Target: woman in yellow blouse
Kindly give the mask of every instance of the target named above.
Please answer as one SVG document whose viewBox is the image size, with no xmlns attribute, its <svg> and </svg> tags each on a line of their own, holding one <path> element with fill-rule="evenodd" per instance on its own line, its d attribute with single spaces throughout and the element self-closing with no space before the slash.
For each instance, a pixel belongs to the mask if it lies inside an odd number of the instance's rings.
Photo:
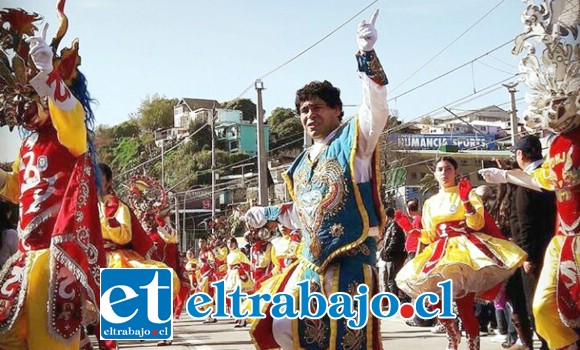
<svg viewBox="0 0 580 350">
<path fill-rule="evenodd" d="M 273 265 L 272 275 L 280 273 L 293 262 L 297 260 L 297 253 L 300 242 L 300 235 L 299 231 L 290 229 L 279 224 L 277 229 L 282 233 L 282 237 L 273 238 L 271 242 L 272 246 L 271 252 L 272 256 L 271 260 Z"/>
<path fill-rule="evenodd" d="M 250 275 L 250 262 L 246 255 L 238 248 L 238 244 L 236 238 L 231 237 L 227 242 L 228 246 L 230 250 L 227 256 L 227 265 L 228 271 L 225 277 L 225 287 L 226 293 L 232 292 L 239 286 L 242 293 L 253 293 L 253 282 Z M 246 320 L 237 320 L 235 327 L 243 327 L 247 324 Z"/>
<path fill-rule="evenodd" d="M 227 256 L 227 265 L 228 271 L 225 277 L 225 289 L 227 293 L 234 291 L 239 285 L 242 293 L 253 293 L 253 282 L 250 276 L 250 262 L 245 254 L 238 248 L 238 244 L 236 238 L 230 238 L 227 243 L 230 250 Z"/>
<path fill-rule="evenodd" d="M 458 307 L 459 315 L 467 334 L 468 349 L 479 349 L 479 326 L 474 314 L 473 305 L 475 296 L 489 290 L 512 275 L 518 267 L 522 265 L 526 258 L 525 252 L 511 242 L 491 236 L 481 232 L 485 224 L 483 203 L 480 197 L 472 191 L 470 182 L 462 179 L 457 186 L 456 180 L 458 164 L 452 157 L 441 157 L 436 161 L 434 174 L 440 186 L 440 192 L 424 202 L 420 242 L 427 247 L 402 268 L 396 278 L 398 287 L 415 299 L 420 293 L 431 292 L 440 294 L 440 288 L 437 283 L 447 280 L 453 280 L 453 297 Z M 455 322 L 449 319 L 440 320 L 446 329 L 449 342 L 446 349 L 457 350 L 460 342 L 461 334 Z"/>
</svg>

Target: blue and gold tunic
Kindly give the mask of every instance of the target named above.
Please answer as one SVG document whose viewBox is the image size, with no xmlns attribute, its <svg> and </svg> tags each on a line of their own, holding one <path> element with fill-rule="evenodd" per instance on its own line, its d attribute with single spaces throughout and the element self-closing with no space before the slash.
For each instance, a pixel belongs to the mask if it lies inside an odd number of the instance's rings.
<svg viewBox="0 0 580 350">
<path fill-rule="evenodd" d="M 293 293 L 298 304 L 298 290 L 294 287 L 296 282 L 309 280 L 311 291 L 323 292 L 327 296 L 336 292 L 344 292 L 355 296 L 359 284 L 366 284 L 370 291 L 369 299 L 377 290 L 377 280 L 374 268 L 376 261 L 376 239 L 368 235 L 370 227 L 383 225 L 384 216 L 378 190 L 380 182 L 377 150 L 373 156 L 371 182 L 356 183 L 354 164 L 357 149 L 358 121 L 356 117 L 341 125 L 332 138 L 313 160 L 309 158 L 309 150 L 305 150 L 295 161 L 285 176 L 302 229 L 302 239 L 298 260 L 282 273 L 275 276 L 265 283 L 261 291 Z M 291 325 L 295 349 L 380 349 L 380 334 L 377 319 L 370 317 L 365 328 L 354 330 L 348 327 L 345 319 L 334 320 L 327 317 L 319 319 L 305 319 L 286 320 Z M 274 321 L 269 317 L 255 321 L 250 332 L 258 349 L 268 349 L 277 347 L 275 340 L 276 327 L 272 327 Z M 266 212 L 267 220 L 275 220 L 280 213 L 280 207 L 267 207 Z M 264 311 L 268 310 L 271 305 L 266 305 Z"/>
</svg>

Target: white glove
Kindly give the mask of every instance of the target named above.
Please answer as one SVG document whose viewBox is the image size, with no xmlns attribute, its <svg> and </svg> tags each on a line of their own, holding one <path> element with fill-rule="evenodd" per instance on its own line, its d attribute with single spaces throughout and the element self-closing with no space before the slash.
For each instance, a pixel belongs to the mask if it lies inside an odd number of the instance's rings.
<svg viewBox="0 0 580 350">
<path fill-rule="evenodd" d="M 379 12 L 378 8 L 373 14 L 369 23 L 364 20 L 358 25 L 356 38 L 357 40 L 357 45 L 360 52 L 365 51 L 372 51 L 376 42 L 378 37 L 377 32 L 374 26 Z"/>
<path fill-rule="evenodd" d="M 486 182 L 496 184 L 506 183 L 508 182 L 507 175 L 507 170 L 505 170 L 497 168 L 485 168 L 487 169 L 482 169 L 478 171 L 479 173 L 483 178 Z"/>
<path fill-rule="evenodd" d="M 45 42 L 46 32 L 48 27 L 46 25 L 43 30 L 42 36 L 27 37 L 25 40 L 30 46 L 30 51 L 29 53 L 34 63 L 39 70 L 45 74 L 49 74 L 53 69 L 53 51 L 51 47 Z"/>
<path fill-rule="evenodd" d="M 265 208 L 263 207 L 251 207 L 246 213 L 243 218 L 247 224 L 255 228 L 260 228 L 266 225 L 267 222 L 265 214 Z"/>
</svg>

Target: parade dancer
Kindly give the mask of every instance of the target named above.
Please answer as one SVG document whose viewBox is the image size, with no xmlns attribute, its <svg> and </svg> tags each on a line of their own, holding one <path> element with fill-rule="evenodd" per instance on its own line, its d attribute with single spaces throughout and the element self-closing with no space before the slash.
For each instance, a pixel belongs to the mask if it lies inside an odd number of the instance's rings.
<svg viewBox="0 0 580 350">
<path fill-rule="evenodd" d="M 220 238 L 216 238 L 214 241 L 213 248 L 215 266 L 214 273 L 214 280 L 219 281 L 224 279 L 228 271 L 227 259 L 229 252 L 228 247 L 224 241 Z"/>
<path fill-rule="evenodd" d="M 457 163 L 453 158 L 446 156 L 436 160 L 434 175 L 439 184 L 439 193 L 425 201 L 422 213 L 422 225 L 420 241 L 428 246 L 402 267 L 396 278 L 397 287 L 413 298 L 427 292 L 440 294 L 440 288 L 437 284 L 446 280 L 452 280 L 453 294 L 466 335 L 469 350 L 478 350 L 480 345 L 479 332 L 479 324 L 474 314 L 473 306 L 475 297 L 495 287 L 508 278 L 522 265 L 526 258 L 525 252 L 511 242 L 481 232 L 485 225 L 484 207 L 481 198 L 473 191 L 468 180 L 463 179 L 456 185 Z M 448 319 L 439 319 L 446 329 L 448 338 L 447 350 L 457 350 L 461 339 L 461 334 L 455 321 Z M 407 223 L 402 224 L 405 230 L 411 224 L 405 216 Z"/>
<path fill-rule="evenodd" d="M 194 293 L 197 288 L 197 259 L 195 258 L 195 254 L 193 250 L 191 249 L 187 251 L 186 256 L 187 261 L 185 266 L 190 284 L 190 290 Z"/>
<path fill-rule="evenodd" d="M 273 266 L 272 271 L 272 275 L 282 272 L 284 269 L 297 260 L 297 251 L 301 239 L 299 230 L 293 230 L 282 225 L 278 225 L 278 230 L 282 233 L 281 237 L 274 238 L 271 242 L 272 246 L 272 262 Z"/>
<path fill-rule="evenodd" d="M 271 277 L 272 273 L 272 245 L 269 240 L 271 235 L 270 230 L 263 228 L 251 234 L 253 236 L 252 245 L 250 251 L 251 257 L 252 279 L 254 282 L 254 287 L 256 291 L 261 287 L 261 283 Z"/>
<path fill-rule="evenodd" d="M 101 185 L 103 189 L 103 193 L 99 206 L 104 245 L 107 252 L 107 257 L 108 267 L 113 268 L 128 268 L 156 266 L 166 268 L 167 264 L 150 259 L 155 252 L 155 248 L 154 243 L 143 229 L 138 218 L 129 207 L 129 206 L 118 197 L 113 188 L 113 173 L 111 168 L 106 164 L 100 162 L 99 166 L 101 173 Z"/>
<path fill-rule="evenodd" d="M 212 250 L 208 247 L 207 238 L 200 238 L 198 241 L 199 249 L 197 271 L 196 275 L 197 277 L 197 284 L 196 293 L 205 293 L 214 299 L 214 289 L 210 284 L 215 281 L 214 269 L 215 265 L 214 256 Z M 208 317 L 203 323 L 214 323 L 218 320 L 208 315 Z M 211 306 L 210 304 L 205 307 Z"/>
<path fill-rule="evenodd" d="M 250 294 L 254 292 L 254 286 L 250 274 L 250 262 L 245 254 L 238 248 L 238 244 L 236 238 L 231 237 L 228 241 L 229 253 L 227 257 L 227 263 L 228 271 L 225 277 L 225 288 L 226 294 L 235 291 L 238 286 L 240 288 L 240 292 Z M 244 318 L 236 321 L 235 328 L 241 327 L 245 327 L 247 322 Z"/>
<path fill-rule="evenodd" d="M 151 256 L 156 260 L 163 263 L 166 267 L 173 269 L 173 296 L 174 312 L 180 312 L 183 305 L 180 301 L 184 294 L 188 292 L 187 285 L 182 284 L 179 277 L 181 269 L 177 242 L 178 242 L 177 232 L 172 225 L 169 216 L 170 207 L 168 203 L 168 194 L 160 184 L 155 180 L 146 176 L 139 176 L 132 179 L 130 183 L 130 189 L 128 195 L 128 202 L 137 215 L 142 227 L 154 243 L 155 247 L 155 251 Z M 156 345 L 163 346 L 172 344 L 172 340 L 162 340 Z"/>
<path fill-rule="evenodd" d="M 365 20 L 358 26 L 357 35 L 358 52 L 356 56 L 358 61 L 364 101 L 355 118 L 342 123 L 343 112 L 340 91 L 329 82 L 311 82 L 297 92 L 295 104 L 303 126 L 314 141 L 314 145 L 303 152 L 286 172 L 286 179 L 293 202 L 278 206 L 249 208 L 245 220 L 253 227 L 263 227 L 268 222 L 277 221 L 289 228 L 300 228 L 303 233 L 299 259 L 281 273 L 274 276 L 263 284 L 263 289 L 270 288 L 269 293 L 283 292 L 297 295 L 296 282 L 309 281 L 311 291 L 329 293 L 342 292 L 356 295 L 359 284 L 368 286 L 370 297 L 378 292 L 378 283 L 375 271 L 377 240 L 385 221 L 379 194 L 380 182 L 377 143 L 388 118 L 386 76 L 373 48 L 377 35 L 374 25 L 378 14 L 377 10 L 368 24 Z M 264 319 L 257 320 L 252 323 L 251 336 L 259 349 L 349 349 L 353 350 L 382 349 L 382 344 L 378 319 L 370 315 L 365 326 L 356 330 L 348 327 L 345 319 L 332 319 L 325 317 L 318 319 L 273 319 L 269 315 Z M 271 303 L 265 308 L 268 315 Z"/>
<path fill-rule="evenodd" d="M 57 48 L 66 31 L 68 20 L 64 13 L 64 0 L 56 5 L 61 25 L 50 46 L 45 41 L 46 25 L 41 36 L 35 36 L 36 22 L 42 20 L 39 15 L 19 9 L 1 9 L 0 16 L 2 55 L 12 58 L 0 60 L 0 101 L 0 125 L 19 126 L 25 137 L 11 172 L 0 171 L 0 196 L 14 203 L 20 203 L 18 231 L 20 241 L 18 251 L 5 263 L 0 272 L 0 349 L 79 349 L 83 318 L 88 318 L 89 309 L 99 311 L 99 269 L 105 266 L 97 204 L 97 182 L 91 126 L 94 120 L 84 75 L 79 71 L 78 40 L 74 41 L 72 47 L 63 49 L 57 56 Z"/>
<path fill-rule="evenodd" d="M 179 269 L 177 273 L 180 281 L 180 287 L 177 296 L 174 300 L 174 320 L 180 319 L 183 309 L 191 292 L 191 274 L 187 267 L 189 260 L 184 253 L 179 253 L 179 263 L 178 267 Z"/>
<path fill-rule="evenodd" d="M 577 349 L 580 339 L 577 331 L 580 325 L 580 218 L 580 71 L 578 33 L 580 29 L 579 4 L 578 0 L 553 0 L 538 6 L 531 0 L 522 17 L 526 29 L 515 41 L 514 54 L 519 54 L 525 46 L 529 52 L 520 62 L 520 69 L 525 75 L 524 81 L 529 88 L 526 99 L 529 103 L 524 118 L 530 127 L 547 129 L 557 134 L 550 144 L 545 163 L 539 169 L 509 170 L 490 168 L 479 171 L 488 183 L 510 183 L 534 189 L 556 191 L 557 223 L 556 234 L 548 245 L 533 299 L 533 310 L 537 331 L 547 342 L 550 349 Z M 536 55 L 536 43 L 529 39 L 536 40 L 545 47 L 540 61 Z"/>
<path fill-rule="evenodd" d="M 139 220 L 133 212 L 117 195 L 113 189 L 113 173 L 110 167 L 100 162 L 99 167 L 101 171 L 101 185 L 103 189 L 103 195 L 99 204 L 99 208 L 104 247 L 107 253 L 107 267 L 112 268 L 168 268 L 169 266 L 162 262 L 150 259 L 155 252 L 154 243 L 143 229 Z M 117 347 L 116 341 L 110 340 L 99 341 L 99 346 L 104 349 L 113 349 Z M 174 296 L 179 288 L 178 278 L 174 275 L 173 282 Z M 100 334 L 97 329 L 96 334 L 98 339 Z"/>
<path fill-rule="evenodd" d="M 173 227 L 170 220 L 169 213 L 170 207 L 168 203 L 168 194 L 164 189 L 157 181 L 150 177 L 144 176 L 138 176 L 131 179 L 127 198 L 129 204 L 139 219 L 142 226 L 154 243 L 156 248 L 153 257 L 157 260 L 163 262 L 177 272 L 179 263 L 178 250 L 177 244 L 178 240 L 177 232 Z"/>
</svg>

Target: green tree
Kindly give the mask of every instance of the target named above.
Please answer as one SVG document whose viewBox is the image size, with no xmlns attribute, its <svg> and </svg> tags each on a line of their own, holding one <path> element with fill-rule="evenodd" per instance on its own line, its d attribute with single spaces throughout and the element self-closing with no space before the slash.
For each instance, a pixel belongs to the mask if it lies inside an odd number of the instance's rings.
<svg viewBox="0 0 580 350">
<path fill-rule="evenodd" d="M 197 170 L 197 165 L 191 151 L 191 142 L 186 142 L 181 144 L 173 151 L 166 154 L 164 161 L 164 166 L 165 182 L 167 187 L 172 189 L 174 186 L 176 191 L 183 191 L 190 187 L 198 182 Z M 158 165 L 160 168 L 160 163 Z"/>
<path fill-rule="evenodd" d="M 132 166 L 138 164 L 139 160 L 139 155 L 142 154 L 143 147 L 142 146 L 139 139 L 133 138 L 123 138 L 118 145 L 114 148 L 113 153 L 113 158 L 111 164 L 117 172 L 126 170 Z"/>
<path fill-rule="evenodd" d="M 178 101 L 177 99 L 169 99 L 159 95 L 160 94 L 155 94 L 152 96 L 148 96 L 140 102 L 141 104 L 136 113 L 132 115 L 142 129 L 148 131 L 154 131 L 161 128 L 161 129 L 168 128 L 173 126 L 173 110 Z"/>
<path fill-rule="evenodd" d="M 283 144 L 300 137 L 303 132 L 303 128 L 299 119 L 293 109 L 279 107 L 274 109 L 271 115 L 268 119 L 267 122 L 270 127 L 270 149 L 273 149 Z"/>
<path fill-rule="evenodd" d="M 202 120 L 199 119 L 194 122 L 191 122 L 188 130 L 190 135 L 193 135 L 187 143 L 188 145 L 188 151 L 191 153 L 195 153 L 205 149 L 211 149 L 211 130 L 209 125 Z"/>
<path fill-rule="evenodd" d="M 251 123 L 256 119 L 256 115 L 257 107 L 250 99 L 236 99 L 222 103 L 222 108 L 227 109 L 232 109 L 241 111 L 243 116 L 242 115 L 243 120 L 247 121 Z"/>
<path fill-rule="evenodd" d="M 130 119 L 119 124 L 112 127 L 113 138 L 119 139 L 125 137 L 138 137 L 140 133 L 139 122 L 135 119 Z"/>
<path fill-rule="evenodd" d="M 97 158 L 99 162 L 103 162 L 108 164 L 112 162 L 113 156 L 113 148 L 115 140 L 113 133 L 112 128 L 107 125 L 101 124 L 95 128 L 94 142 L 97 153 Z"/>
</svg>

